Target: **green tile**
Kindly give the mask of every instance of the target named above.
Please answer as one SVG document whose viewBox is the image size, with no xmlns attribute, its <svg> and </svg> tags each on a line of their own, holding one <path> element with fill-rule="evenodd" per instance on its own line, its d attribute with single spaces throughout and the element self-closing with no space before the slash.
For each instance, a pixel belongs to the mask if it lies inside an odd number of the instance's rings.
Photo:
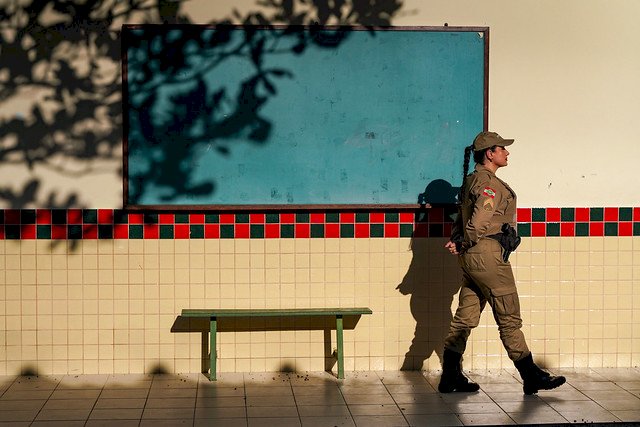
<svg viewBox="0 0 640 427">
<path fill-rule="evenodd" d="M 310 234 L 312 238 L 323 238 L 324 236 L 324 225 L 322 224 L 311 224 Z"/>
<path fill-rule="evenodd" d="M 51 226 L 49 225 L 37 225 L 37 238 L 40 239 L 51 239 Z"/>
<path fill-rule="evenodd" d="M 399 213 L 395 212 L 390 212 L 392 213 L 385 213 L 385 222 L 390 223 L 400 222 L 399 221 Z"/>
<path fill-rule="evenodd" d="M 96 224 L 97 222 L 97 209 L 83 209 L 82 214 L 83 218 L 83 222 L 87 224 Z"/>
<path fill-rule="evenodd" d="M 628 207 L 622 207 L 620 208 L 619 209 L 619 221 L 632 221 L 633 217 L 633 209 Z"/>
<path fill-rule="evenodd" d="M 189 223 L 189 214 L 180 213 L 174 215 L 174 220 L 176 224 L 185 224 Z"/>
<path fill-rule="evenodd" d="M 143 237 L 143 226 L 141 225 L 129 225 L 129 238 L 132 239 L 142 239 Z"/>
<path fill-rule="evenodd" d="M 19 240 L 20 238 L 20 225 L 5 225 L 5 237 L 6 239 Z"/>
<path fill-rule="evenodd" d="M 310 214 L 308 213 L 296 213 L 295 216 L 295 222 L 298 223 L 308 223 L 310 220 Z"/>
<path fill-rule="evenodd" d="M 202 224 L 194 224 L 190 225 L 190 238 L 195 239 L 200 239 L 204 238 L 204 225 Z"/>
<path fill-rule="evenodd" d="M 173 239 L 174 237 L 174 225 L 162 224 L 159 228 L 159 238 L 162 239 Z"/>
<path fill-rule="evenodd" d="M 114 224 L 127 224 L 128 222 L 128 214 L 126 211 L 120 210 L 114 210 L 114 216 L 113 218 Z"/>
<path fill-rule="evenodd" d="M 633 225 L 633 236 L 640 236 L 640 222 L 634 222 Z"/>
<path fill-rule="evenodd" d="M 618 234 L 618 223 L 612 222 L 606 222 L 604 226 L 604 235 L 607 236 L 617 236 Z"/>
<path fill-rule="evenodd" d="M 400 237 L 412 237 L 413 233 L 413 224 L 400 224 Z"/>
<path fill-rule="evenodd" d="M 369 222 L 369 213 L 367 212 L 357 212 L 355 216 L 355 222 L 358 223 L 365 223 Z"/>
<path fill-rule="evenodd" d="M 220 226 L 220 237 L 223 238 L 234 238 L 235 233 L 234 232 L 234 226 L 230 224 L 224 224 Z"/>
<path fill-rule="evenodd" d="M 277 213 L 267 213 L 266 216 L 266 223 L 272 224 L 275 223 L 279 223 L 280 219 L 280 215 Z"/>
<path fill-rule="evenodd" d="M 354 224 L 341 224 L 340 227 L 340 237 L 345 238 L 353 238 L 354 236 Z"/>
<path fill-rule="evenodd" d="M 546 218 L 546 212 L 545 208 L 532 208 L 532 221 L 535 222 L 545 222 Z"/>
<path fill-rule="evenodd" d="M 219 214 L 205 214 L 205 223 L 210 224 L 220 223 L 219 222 Z"/>
<path fill-rule="evenodd" d="M 113 237 L 113 226 L 109 224 L 99 224 L 98 227 L 98 238 L 101 239 L 112 239 Z"/>
<path fill-rule="evenodd" d="M 550 223 L 546 224 L 546 236 L 555 237 L 561 236 L 560 235 L 560 224 L 558 223 Z"/>
<path fill-rule="evenodd" d="M 281 224 L 280 230 L 281 236 L 281 238 L 292 238 L 295 236 L 294 229 L 294 225 L 292 224 Z"/>
<path fill-rule="evenodd" d="M 152 213 L 145 213 L 143 219 L 144 224 L 157 224 L 158 222 L 158 214 Z"/>
<path fill-rule="evenodd" d="M 82 239 L 82 226 L 80 225 L 68 225 L 68 239 L 72 240 L 77 239 Z"/>
<path fill-rule="evenodd" d="M 604 209 L 602 208 L 590 208 L 590 221 L 603 221 L 604 219 Z"/>
<path fill-rule="evenodd" d="M 575 221 L 575 208 L 561 208 L 561 221 L 566 222 L 570 222 Z"/>
<path fill-rule="evenodd" d="M 235 222 L 238 223 L 249 223 L 249 214 L 245 213 L 240 213 L 235 215 Z"/>
<path fill-rule="evenodd" d="M 575 236 L 578 237 L 584 237 L 589 236 L 589 224 L 587 223 L 576 223 L 575 228 Z"/>
<path fill-rule="evenodd" d="M 264 233 L 265 235 L 264 229 L 264 225 L 260 224 L 251 224 L 250 227 L 250 238 L 255 238 L 260 239 L 264 238 Z"/>
<path fill-rule="evenodd" d="M 20 218 L 21 224 L 35 224 L 36 220 L 36 213 L 35 209 L 22 209 L 20 213 Z"/>
<path fill-rule="evenodd" d="M 531 235 L 531 223 L 518 223 L 517 226 L 517 231 L 519 236 L 524 237 L 530 237 Z"/>
<path fill-rule="evenodd" d="M 339 213 L 332 212 L 330 213 L 326 213 L 325 216 L 325 222 L 328 223 L 338 223 L 340 220 Z"/>
<path fill-rule="evenodd" d="M 374 238 L 383 237 L 384 237 L 384 224 L 371 224 L 370 227 L 370 237 Z"/>
</svg>

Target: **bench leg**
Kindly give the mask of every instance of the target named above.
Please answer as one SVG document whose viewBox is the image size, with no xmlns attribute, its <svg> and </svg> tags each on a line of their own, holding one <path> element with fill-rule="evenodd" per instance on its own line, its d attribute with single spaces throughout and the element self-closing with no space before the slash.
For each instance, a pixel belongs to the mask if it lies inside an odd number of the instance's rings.
<svg viewBox="0 0 640 427">
<path fill-rule="evenodd" d="M 210 320 L 210 373 L 209 380 L 214 381 L 217 379 L 216 374 L 217 370 L 216 369 L 216 362 L 217 358 L 216 349 L 217 319 L 216 317 L 211 317 Z"/>
<path fill-rule="evenodd" d="M 342 315 L 336 315 L 336 329 L 337 343 L 337 347 L 338 379 L 344 379 L 344 365 L 343 342 L 343 319 Z"/>
</svg>

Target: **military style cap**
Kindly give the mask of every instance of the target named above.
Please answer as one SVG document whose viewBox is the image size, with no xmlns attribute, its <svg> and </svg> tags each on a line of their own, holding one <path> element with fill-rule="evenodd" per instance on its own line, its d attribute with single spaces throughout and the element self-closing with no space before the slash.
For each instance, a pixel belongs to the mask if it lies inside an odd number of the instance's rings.
<svg viewBox="0 0 640 427">
<path fill-rule="evenodd" d="M 501 137 L 501 136 L 494 132 L 480 132 L 475 138 L 473 143 L 473 147 L 474 151 L 478 151 L 487 149 L 495 145 L 504 147 L 510 145 L 514 142 L 514 139 L 505 139 Z"/>
</svg>

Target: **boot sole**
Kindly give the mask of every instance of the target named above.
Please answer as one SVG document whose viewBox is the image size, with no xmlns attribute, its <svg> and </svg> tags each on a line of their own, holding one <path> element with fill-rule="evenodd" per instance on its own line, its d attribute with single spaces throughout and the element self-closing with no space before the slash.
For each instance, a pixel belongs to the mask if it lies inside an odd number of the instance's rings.
<svg viewBox="0 0 640 427">
<path fill-rule="evenodd" d="M 529 395 L 535 394 L 536 393 L 540 390 L 549 390 L 554 389 L 562 385 L 567 381 L 564 377 L 560 377 L 555 380 L 549 384 L 551 386 L 544 388 L 529 388 L 523 387 L 524 394 Z"/>
</svg>

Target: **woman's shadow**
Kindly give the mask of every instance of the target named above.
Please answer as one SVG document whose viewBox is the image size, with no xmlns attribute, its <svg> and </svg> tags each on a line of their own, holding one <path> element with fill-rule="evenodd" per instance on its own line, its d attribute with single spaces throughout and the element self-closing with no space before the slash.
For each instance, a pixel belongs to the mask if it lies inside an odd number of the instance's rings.
<svg viewBox="0 0 640 427">
<path fill-rule="evenodd" d="M 451 305 L 460 288 L 460 272 L 457 258 L 449 254 L 443 247 L 449 237 L 446 233 L 438 232 L 438 220 L 430 220 L 430 216 L 444 215 L 444 222 L 448 221 L 447 216 L 455 213 L 455 195 L 457 191 L 445 182 L 433 182 L 427 188 L 421 199 L 426 207 L 418 213 L 416 220 L 416 228 L 411 239 L 412 260 L 402 282 L 395 288 L 404 295 L 410 295 L 410 310 L 416 322 L 414 336 L 410 347 L 405 356 L 401 370 L 421 370 L 425 361 L 435 352 L 442 363 L 443 346 L 452 318 Z M 436 188 L 437 207 L 429 209 Z M 445 237 L 419 237 L 415 236 L 438 234 Z M 420 227 L 428 229 L 427 233 L 416 232 Z"/>
</svg>

